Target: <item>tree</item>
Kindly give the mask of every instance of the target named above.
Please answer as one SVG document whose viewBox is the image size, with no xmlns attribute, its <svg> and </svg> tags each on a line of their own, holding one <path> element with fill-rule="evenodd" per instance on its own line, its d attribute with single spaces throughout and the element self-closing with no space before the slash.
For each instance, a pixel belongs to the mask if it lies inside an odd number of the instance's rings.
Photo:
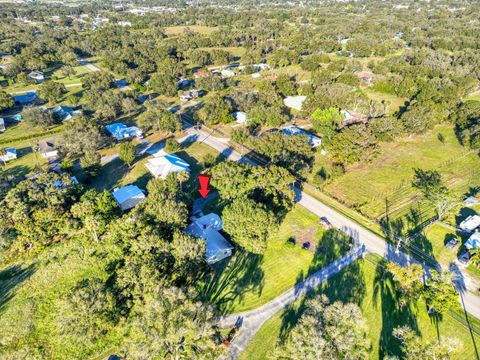
<svg viewBox="0 0 480 360">
<path fill-rule="evenodd" d="M 82 84 L 83 88 L 87 89 L 98 90 L 106 90 L 113 87 L 115 82 L 114 76 L 107 72 L 103 71 L 94 72 L 88 73 L 84 76 L 82 80 Z"/>
<path fill-rule="evenodd" d="M 232 109 L 231 103 L 227 101 L 221 96 L 215 96 L 205 102 L 207 103 L 197 112 L 198 119 L 203 123 L 210 125 L 215 125 L 219 123 L 225 124 L 234 121 L 234 117 L 231 113 Z"/>
<path fill-rule="evenodd" d="M 293 79 L 289 76 L 286 74 L 280 74 L 275 81 L 275 84 L 278 89 L 278 90 L 282 95 L 284 97 L 295 95 L 297 94 L 297 85 L 294 79 Z"/>
<path fill-rule="evenodd" d="M 397 289 L 400 293 L 400 305 L 403 306 L 407 305 L 410 301 L 410 300 L 417 299 L 423 288 L 423 278 L 424 272 L 422 267 L 417 264 L 413 264 L 409 266 L 405 267 L 399 266 L 392 262 L 389 262 L 387 266 L 387 270 L 391 273 Z"/>
<path fill-rule="evenodd" d="M 322 135 L 322 139 L 323 143 L 328 143 L 336 132 L 342 121 L 342 116 L 339 111 L 338 107 L 332 107 L 324 109 L 318 108 L 313 112 L 311 116 L 311 120 L 313 127 L 316 131 Z"/>
<path fill-rule="evenodd" d="M 70 65 L 64 65 L 60 70 L 60 74 L 64 77 L 70 77 L 75 75 L 76 73 L 74 67 Z"/>
<path fill-rule="evenodd" d="M 0 90 L 0 111 L 2 111 L 11 107 L 14 105 L 14 101 L 12 96 L 3 90 Z"/>
<path fill-rule="evenodd" d="M 429 310 L 441 314 L 443 314 L 452 307 L 456 305 L 458 300 L 458 294 L 455 289 L 452 282 L 450 272 L 444 272 L 440 275 L 435 269 L 430 271 L 431 276 L 426 278 L 426 287 L 424 291 L 427 304 Z"/>
<path fill-rule="evenodd" d="M 263 206 L 250 199 L 241 198 L 237 198 L 230 204 L 225 207 L 222 214 L 222 218 L 224 225 L 224 229 L 232 238 L 237 244 L 247 251 L 258 254 L 264 253 L 269 235 L 274 228 L 276 224 L 274 215 Z"/>
<path fill-rule="evenodd" d="M 64 84 L 53 81 L 46 81 L 39 86 L 39 93 L 40 97 L 46 99 L 52 103 L 56 102 L 67 92 L 66 88 Z"/>
<path fill-rule="evenodd" d="M 124 142 L 120 144 L 119 149 L 119 157 L 124 163 L 128 165 L 130 168 L 135 159 L 135 152 L 136 146 L 131 141 L 129 142 Z"/>
<path fill-rule="evenodd" d="M 101 164 L 100 165 L 101 159 L 101 155 L 96 151 L 92 149 L 88 150 L 85 150 L 82 154 L 80 158 L 80 164 L 83 169 L 85 173 L 92 177 L 96 176 L 100 170 Z"/>
<path fill-rule="evenodd" d="M 153 358 L 157 357 L 174 359 L 187 358 L 215 359 L 218 355 L 213 339 L 214 331 L 212 326 L 214 321 L 212 308 L 206 304 L 193 301 L 194 295 L 175 287 L 161 288 L 156 292 L 145 296 L 133 309 L 128 324 L 128 335 L 124 350 L 126 357 L 131 358 Z"/>
<path fill-rule="evenodd" d="M 455 124 L 455 132 L 458 138 L 463 145 L 476 149 L 480 148 L 480 101 L 466 101 L 458 106 L 450 116 L 450 118 Z"/>
<path fill-rule="evenodd" d="M 59 141 L 59 144 L 61 152 L 68 157 L 74 159 L 78 159 L 88 152 L 94 152 L 103 147 L 106 141 L 105 137 L 101 133 L 99 125 L 92 119 L 90 119 L 85 116 L 77 116 L 66 123 Z"/>
<path fill-rule="evenodd" d="M 94 242 L 98 242 L 101 235 L 105 232 L 108 223 L 114 219 L 119 213 L 117 204 L 110 193 L 105 190 L 100 193 L 92 189 L 83 194 L 79 201 L 72 206 L 71 211 L 74 216 L 81 220 L 85 230 L 89 231 L 91 234 Z"/>
<path fill-rule="evenodd" d="M 168 138 L 166 141 L 165 150 L 171 153 L 173 153 L 178 151 L 181 149 L 180 145 L 177 140 L 174 139 L 176 138 Z"/>
<path fill-rule="evenodd" d="M 358 305 L 350 303 L 345 304 L 339 301 L 329 304 L 327 298 L 323 295 L 306 301 L 305 310 L 285 342 L 277 347 L 274 354 L 276 359 L 286 359 L 290 360 L 301 359 L 307 360 L 328 359 L 367 359 L 369 355 L 370 344 L 366 334 L 366 322 Z"/>
<path fill-rule="evenodd" d="M 150 88 L 154 91 L 162 95 L 166 96 L 170 96 L 172 97 L 177 95 L 178 86 L 177 83 L 177 78 L 173 75 L 166 72 L 159 72 L 153 75 L 152 74 L 149 84 Z"/>
<path fill-rule="evenodd" d="M 260 105 L 262 104 L 251 107 L 253 108 L 248 112 L 249 124 L 254 125 L 266 125 L 276 127 L 278 127 L 287 122 L 289 118 L 284 112 L 282 107 L 277 105 Z"/>
<path fill-rule="evenodd" d="M 418 336 L 415 331 L 407 326 L 401 326 L 403 327 L 398 327 L 393 330 L 393 336 L 400 340 L 402 344 L 402 349 L 406 360 L 414 360 L 418 359 L 431 360 L 447 360 L 451 358 L 450 355 L 456 351 L 460 346 L 460 342 L 455 338 L 450 337 L 446 338 L 442 338 L 437 341 L 427 341 L 422 337 Z"/>
<path fill-rule="evenodd" d="M 41 127 L 45 129 L 56 124 L 58 121 L 54 117 L 51 112 L 45 109 L 38 107 L 26 107 L 22 112 L 22 119 L 27 123 L 32 126 L 36 126 Z"/>
<path fill-rule="evenodd" d="M 168 133 L 172 133 L 181 130 L 182 126 L 179 118 L 169 110 L 165 109 L 160 105 L 147 105 L 147 110 L 140 116 L 138 120 L 140 125 L 145 128 L 150 128 L 156 131 L 160 131 Z"/>
</svg>

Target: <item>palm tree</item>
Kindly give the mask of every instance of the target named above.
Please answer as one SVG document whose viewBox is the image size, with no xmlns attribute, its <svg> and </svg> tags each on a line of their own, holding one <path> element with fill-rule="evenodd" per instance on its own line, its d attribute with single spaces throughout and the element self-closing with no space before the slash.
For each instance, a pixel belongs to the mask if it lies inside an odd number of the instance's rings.
<svg viewBox="0 0 480 360">
<path fill-rule="evenodd" d="M 182 171 L 177 173 L 177 178 L 180 183 L 180 190 L 183 191 L 182 186 L 183 182 L 188 180 L 190 175 L 189 172 L 185 171 Z"/>
</svg>

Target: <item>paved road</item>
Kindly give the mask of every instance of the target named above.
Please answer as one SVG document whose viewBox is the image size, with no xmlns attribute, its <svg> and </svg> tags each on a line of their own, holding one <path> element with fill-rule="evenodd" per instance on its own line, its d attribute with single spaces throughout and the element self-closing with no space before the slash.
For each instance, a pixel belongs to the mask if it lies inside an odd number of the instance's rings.
<svg viewBox="0 0 480 360">
<path fill-rule="evenodd" d="M 385 239 L 375 234 L 309 195 L 295 188 L 297 202 L 311 212 L 320 217 L 325 216 L 337 228 L 348 233 L 356 240 L 360 243 L 366 246 L 367 251 L 381 256 L 400 265 L 405 266 L 419 261 L 387 244 Z M 472 293 L 471 290 L 475 290 L 474 281 L 465 273 L 458 268 L 449 270 L 455 270 L 456 275 L 455 280 L 456 287 L 461 295 L 461 301 L 467 311 L 480 320 L 480 298 Z M 240 154 L 230 147 L 221 139 L 215 137 L 202 130 L 197 130 L 187 124 L 187 132 L 192 135 L 196 135 L 196 140 L 205 144 L 213 148 L 223 154 L 229 159 L 233 161 L 240 161 L 254 165 L 258 165 L 248 158 L 243 158 Z M 421 264 L 428 273 L 429 268 Z"/>
<path fill-rule="evenodd" d="M 230 360 L 237 359 L 240 354 L 245 348 L 256 333 L 266 321 L 278 312 L 320 285 L 325 280 L 339 272 L 349 265 L 364 253 L 365 247 L 357 247 L 348 254 L 311 275 L 270 302 L 256 309 L 249 311 L 220 318 L 219 321 L 219 326 L 223 328 L 232 327 L 236 324 L 241 323 L 241 329 L 229 346 L 226 353 L 220 359 Z"/>
</svg>

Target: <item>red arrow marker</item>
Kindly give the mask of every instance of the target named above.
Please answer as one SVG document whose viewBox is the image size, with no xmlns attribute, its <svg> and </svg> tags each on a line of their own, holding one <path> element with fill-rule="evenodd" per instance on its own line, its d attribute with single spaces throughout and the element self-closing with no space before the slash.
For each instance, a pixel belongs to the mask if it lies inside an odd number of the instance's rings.
<svg viewBox="0 0 480 360">
<path fill-rule="evenodd" d="M 210 191 L 209 185 L 210 181 L 210 175 L 202 174 L 201 174 L 197 176 L 200 184 L 200 188 L 198 190 L 202 197 L 205 198 L 208 194 Z"/>
</svg>

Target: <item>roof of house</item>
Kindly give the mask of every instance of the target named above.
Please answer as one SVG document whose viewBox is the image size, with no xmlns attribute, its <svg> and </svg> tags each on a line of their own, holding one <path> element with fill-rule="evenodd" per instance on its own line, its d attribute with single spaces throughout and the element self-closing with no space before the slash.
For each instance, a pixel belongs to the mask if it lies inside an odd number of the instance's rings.
<svg viewBox="0 0 480 360">
<path fill-rule="evenodd" d="M 297 110 L 301 110 L 303 102 L 306 100 L 306 96 L 289 96 L 285 98 L 284 99 L 283 101 L 285 105 L 286 106 Z"/>
<path fill-rule="evenodd" d="M 160 176 L 164 177 L 173 172 L 184 172 L 182 171 L 190 172 L 189 164 L 182 159 L 176 155 L 172 154 L 167 154 L 167 155 L 155 157 L 149 160 L 145 165 L 150 172 L 156 177 Z"/>
<path fill-rule="evenodd" d="M 321 138 L 310 133 L 296 126 L 292 125 L 284 127 L 281 131 L 285 134 L 288 135 L 304 135 L 308 137 L 308 141 L 310 145 L 315 146 L 317 146 L 321 144 Z"/>
<path fill-rule="evenodd" d="M 40 153 L 46 153 L 56 151 L 57 149 L 55 148 L 53 143 L 46 141 L 39 143 L 38 146 Z"/>
<path fill-rule="evenodd" d="M 222 251 L 234 248 L 219 232 L 222 226 L 222 222 L 218 214 L 210 213 L 192 222 L 185 230 L 190 235 L 206 240 L 206 258 L 208 259 L 216 255 L 218 251 Z"/>
<path fill-rule="evenodd" d="M 480 247 L 480 231 L 479 233 L 478 231 L 473 234 L 470 237 L 464 244 L 467 249 L 479 249 Z"/>
<path fill-rule="evenodd" d="M 106 128 L 109 133 L 116 138 L 119 139 L 130 136 L 136 135 L 136 134 L 142 132 L 139 128 L 135 126 L 129 127 L 122 123 L 115 123 L 107 125 L 106 124 Z"/>
<path fill-rule="evenodd" d="M 21 95 L 17 95 L 13 97 L 15 102 L 22 104 L 27 104 L 37 99 L 37 96 L 35 92 L 28 92 L 26 93 Z"/>
<path fill-rule="evenodd" d="M 145 196 L 142 190 L 135 185 L 128 185 L 121 188 L 115 189 L 113 192 L 113 196 L 118 203 L 121 204 L 130 199 L 139 196 Z"/>
<path fill-rule="evenodd" d="M 13 155 L 17 155 L 17 151 L 16 148 L 5 148 L 4 151 L 5 149 L 5 153 Z"/>
<path fill-rule="evenodd" d="M 480 216 L 476 215 L 470 215 L 464 220 L 460 223 L 459 227 L 463 230 L 472 231 L 476 228 L 480 226 Z"/>
</svg>

